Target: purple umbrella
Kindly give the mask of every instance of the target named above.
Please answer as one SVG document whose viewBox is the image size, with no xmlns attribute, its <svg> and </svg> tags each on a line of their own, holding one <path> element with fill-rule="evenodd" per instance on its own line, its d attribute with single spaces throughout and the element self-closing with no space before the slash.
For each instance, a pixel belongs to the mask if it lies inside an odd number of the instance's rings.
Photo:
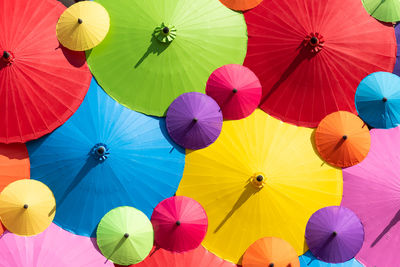
<svg viewBox="0 0 400 267">
<path fill-rule="evenodd" d="M 306 241 L 312 254 L 319 259 L 331 263 L 341 263 L 352 259 L 359 251 L 363 245 L 364 237 L 364 228 L 359 218 L 348 208 L 340 206 L 329 206 L 321 209 L 315 212 L 308 221 L 306 228 Z"/>
<path fill-rule="evenodd" d="M 169 134 L 176 143 L 188 149 L 200 149 L 208 146 L 216 140 L 221 132 L 223 119 L 222 113 L 217 103 L 210 97 L 204 94 L 193 92 L 188 93 L 184 93 L 174 100 L 169 107 L 166 117 L 166 126 Z"/>
<path fill-rule="evenodd" d="M 396 62 L 394 68 L 393 73 L 399 76 L 400 76 L 400 23 L 397 23 L 395 27 L 395 34 L 397 42 L 397 48 L 398 46 L 396 57 Z"/>
</svg>

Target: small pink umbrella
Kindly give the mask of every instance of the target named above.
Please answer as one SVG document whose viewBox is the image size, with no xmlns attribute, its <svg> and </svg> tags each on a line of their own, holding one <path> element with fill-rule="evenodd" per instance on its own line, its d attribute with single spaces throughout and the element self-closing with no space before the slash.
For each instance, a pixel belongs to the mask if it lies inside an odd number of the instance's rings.
<svg viewBox="0 0 400 267">
<path fill-rule="evenodd" d="M 75 235 L 64 230 L 52 223 L 45 231 L 37 235 L 28 237 L 20 236 L 13 234 L 9 232 L 5 232 L 0 238 L 0 267 L 48 267 L 52 266 L 57 267 L 90 267 L 113 266 L 112 262 L 106 260 L 101 254 L 96 246 L 96 240 L 86 237 Z"/>
<path fill-rule="evenodd" d="M 233 64 L 225 65 L 215 70 L 208 79 L 206 87 L 206 94 L 212 97 L 218 104 L 221 108 L 224 119 L 240 119 L 248 116 L 256 109 L 260 102 L 262 93 L 262 88 L 259 80 L 255 74 L 248 68 L 241 65 Z"/>
<path fill-rule="evenodd" d="M 182 196 L 175 196 L 166 199 L 159 203 L 154 210 L 152 216 L 151 221 L 153 225 L 155 233 L 155 241 L 158 246 L 164 249 L 177 252 L 187 251 L 198 247 L 206 235 L 208 225 L 208 221 L 206 213 L 202 206 L 196 201 L 188 197 Z"/>
<path fill-rule="evenodd" d="M 400 260 L 399 246 L 400 242 L 400 174 L 399 170 L 400 162 L 400 127 L 390 129 L 375 129 L 371 130 L 371 147 L 368 155 L 361 163 L 343 170 L 343 175 L 344 187 L 342 205 L 352 209 L 359 217 L 364 226 L 365 236 L 364 243 L 356 258 L 366 266 L 399 266 Z"/>
</svg>

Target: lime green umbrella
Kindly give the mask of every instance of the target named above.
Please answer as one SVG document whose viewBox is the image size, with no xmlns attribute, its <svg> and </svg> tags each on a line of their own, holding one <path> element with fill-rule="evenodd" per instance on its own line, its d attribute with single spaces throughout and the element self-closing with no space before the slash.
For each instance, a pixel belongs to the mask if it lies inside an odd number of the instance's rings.
<svg viewBox="0 0 400 267">
<path fill-rule="evenodd" d="M 152 224 L 144 213 L 132 207 L 124 206 L 113 209 L 108 212 L 101 220 L 97 229 L 97 243 L 103 255 L 108 259 L 117 264 L 126 265 L 135 264 L 145 259 L 152 249 L 154 238 L 154 234 Z"/>
<path fill-rule="evenodd" d="M 195 91 L 204 93 L 207 79 L 214 70 L 226 64 L 242 64 L 247 50 L 247 30 L 243 14 L 230 10 L 217 0 L 96 0 L 105 7 L 111 17 L 111 23 L 109 33 L 102 43 L 87 53 L 89 66 L 96 79 L 109 95 L 125 106 L 132 109 L 149 115 L 164 116 L 169 104 L 182 93 Z"/>
<path fill-rule="evenodd" d="M 398 0 L 362 0 L 364 6 L 368 13 L 375 18 L 381 21 L 388 22 L 395 22 L 400 21 L 400 1 Z"/>
</svg>

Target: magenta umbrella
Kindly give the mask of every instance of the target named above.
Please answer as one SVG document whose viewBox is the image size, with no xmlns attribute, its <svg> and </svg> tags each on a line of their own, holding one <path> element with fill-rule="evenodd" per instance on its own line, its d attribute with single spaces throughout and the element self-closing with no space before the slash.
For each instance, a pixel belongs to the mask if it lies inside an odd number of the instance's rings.
<svg viewBox="0 0 400 267">
<path fill-rule="evenodd" d="M 200 149 L 208 146 L 216 140 L 221 132 L 223 119 L 221 110 L 217 103 L 210 97 L 204 94 L 195 92 L 189 92 L 181 95 L 172 102 L 167 112 L 166 119 L 166 126 L 169 134 L 175 142 L 185 148 L 192 149 Z"/>
<path fill-rule="evenodd" d="M 95 239 L 81 236 L 75 235 L 62 229 L 54 224 L 51 224 L 45 231 L 37 235 L 28 237 L 20 236 L 7 232 L 0 237 L 0 266 L 3 267 L 45 267 L 49 266 L 60 267 L 89 267 L 114 266 L 111 262 L 106 260 L 98 250 Z"/>
<path fill-rule="evenodd" d="M 182 196 L 175 196 L 166 199 L 159 203 L 154 210 L 151 220 L 154 228 L 155 236 L 155 241 L 158 246 L 164 249 L 177 252 L 181 252 L 191 250 L 198 247 L 206 235 L 208 225 L 208 221 L 206 213 L 202 206 L 196 201 L 188 197 Z"/>
<path fill-rule="evenodd" d="M 365 239 L 363 247 L 356 257 L 359 261 L 367 266 L 398 266 L 400 262 L 399 243 L 400 245 L 400 174 L 399 170 L 400 162 L 400 127 L 390 129 L 375 129 L 371 130 L 371 145 L 369 153 L 365 159 L 357 165 L 347 168 L 343 170 L 344 191 L 343 196 L 342 205 L 351 208 L 360 218 L 364 226 L 365 234 Z"/>
<path fill-rule="evenodd" d="M 306 227 L 306 241 L 312 254 L 317 258 L 326 262 L 335 263 L 341 263 L 352 259 L 358 252 L 361 248 L 364 238 L 364 230 L 359 218 L 349 208 L 338 206 L 329 206 L 316 211 L 310 218 Z"/>
</svg>

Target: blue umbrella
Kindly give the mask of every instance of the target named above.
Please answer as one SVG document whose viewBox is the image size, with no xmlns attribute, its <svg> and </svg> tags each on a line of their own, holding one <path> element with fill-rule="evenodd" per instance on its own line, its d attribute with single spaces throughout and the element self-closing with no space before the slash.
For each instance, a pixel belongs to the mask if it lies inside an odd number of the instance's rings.
<svg viewBox="0 0 400 267">
<path fill-rule="evenodd" d="M 165 127 L 165 120 L 144 115 L 124 107 L 109 97 L 93 79 L 87 95 L 76 113 L 63 125 L 45 137 L 31 142 L 27 144 L 31 166 L 31 178 L 39 180 L 48 185 L 55 195 L 57 206 L 56 215 L 54 222 L 64 229 L 80 235 L 89 236 L 95 236 L 96 227 L 102 217 L 110 210 L 119 206 L 132 206 L 142 211 L 149 217 L 157 204 L 163 199 L 173 196 L 181 179 L 185 162 L 184 150 L 170 140 Z"/>
<path fill-rule="evenodd" d="M 363 267 L 363 265 L 356 260 L 354 259 L 341 263 L 327 263 L 317 259 L 313 255 L 309 250 L 305 254 L 299 257 L 300 265 L 300 267 Z"/>
<path fill-rule="evenodd" d="M 376 72 L 367 76 L 360 82 L 355 95 L 355 102 L 357 110 L 361 118 L 369 125 L 376 128 L 384 128 L 386 129 L 395 127 L 400 124 L 400 77 L 394 74 L 386 72 Z"/>
</svg>

